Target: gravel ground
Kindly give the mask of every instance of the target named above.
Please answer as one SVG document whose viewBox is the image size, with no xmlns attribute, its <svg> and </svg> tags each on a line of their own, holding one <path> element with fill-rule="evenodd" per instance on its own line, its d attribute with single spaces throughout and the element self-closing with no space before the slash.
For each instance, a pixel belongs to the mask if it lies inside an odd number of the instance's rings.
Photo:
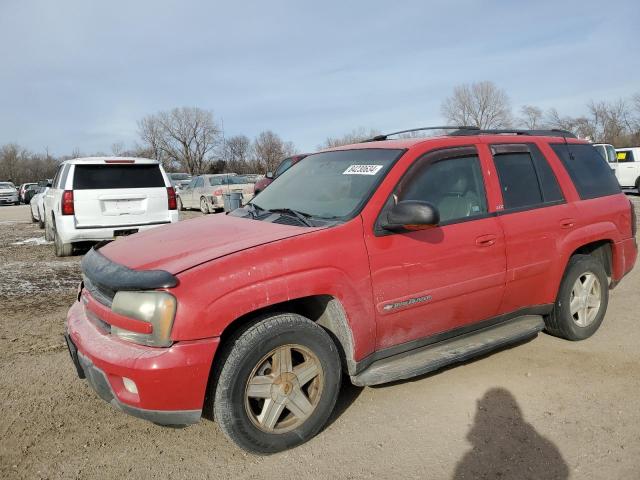
<svg viewBox="0 0 640 480">
<path fill-rule="evenodd" d="M 66 310 L 73 301 L 78 280 L 80 256 L 57 260 L 36 224 L 29 223 L 28 207 L 0 207 L 0 478 L 164 478 L 181 479 L 218 478 L 510 478 L 640 479 L 640 333 L 637 320 L 640 280 L 640 270 L 635 270 L 612 292 L 607 316 L 601 330 L 588 341 L 571 343 L 542 334 L 530 342 L 436 374 L 381 387 L 360 389 L 345 384 L 335 415 L 328 427 L 312 441 L 294 450 L 267 457 L 247 455 L 228 442 L 213 422 L 205 421 L 184 429 L 163 428 L 122 414 L 103 402 L 76 376 L 61 336 Z M 631 197 L 640 210 L 640 197 Z"/>
</svg>

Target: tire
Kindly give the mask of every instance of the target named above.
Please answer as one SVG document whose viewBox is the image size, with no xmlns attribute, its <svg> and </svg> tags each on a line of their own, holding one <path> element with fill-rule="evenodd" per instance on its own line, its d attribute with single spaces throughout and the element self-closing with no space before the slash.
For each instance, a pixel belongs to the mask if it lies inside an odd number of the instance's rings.
<svg viewBox="0 0 640 480">
<path fill-rule="evenodd" d="M 60 238 L 55 231 L 54 233 L 54 245 L 55 255 L 58 257 L 62 257 L 71 256 L 73 253 L 73 243 L 63 243 Z"/>
<path fill-rule="evenodd" d="M 31 221 L 33 223 L 37 223 L 38 221 L 33 214 L 33 211 L 30 207 L 30 211 Z"/>
<path fill-rule="evenodd" d="M 213 381 L 207 402 L 211 402 L 215 419 L 226 436 L 244 450 L 258 454 L 269 454 L 295 447 L 307 441 L 317 434 L 326 423 L 336 403 L 341 382 L 341 365 L 336 345 L 323 329 L 308 319 L 296 314 L 275 314 L 260 319 L 229 339 L 220 358 L 215 360 Z M 248 395 L 248 381 L 257 377 L 263 380 L 261 394 L 271 396 L 259 398 Z M 286 351 L 291 352 L 280 375 L 280 363 L 271 354 L 287 356 Z M 273 412 L 271 426 L 266 418 L 258 419 L 266 410 Z M 302 371 L 299 367 L 307 364 L 305 379 L 299 382 L 298 377 Z"/>
<path fill-rule="evenodd" d="M 179 196 L 177 198 L 177 207 L 178 211 L 184 211 L 185 209 Z"/>
<path fill-rule="evenodd" d="M 45 235 L 45 240 L 48 241 L 53 241 L 54 239 L 54 233 L 52 228 L 49 221 L 48 223 L 46 219 L 46 215 L 45 213 L 45 218 L 43 222 L 44 223 Z"/>
<path fill-rule="evenodd" d="M 208 207 L 206 199 L 203 197 L 201 197 L 200 200 L 200 211 L 204 214 L 208 214 L 209 212 L 209 207 Z"/>
<path fill-rule="evenodd" d="M 637 192 L 640 193 L 640 178 L 639 176 L 636 180 L 635 184 L 635 188 L 639 191 Z"/>
<path fill-rule="evenodd" d="M 608 306 L 609 286 L 607 275 L 601 262 L 590 255 L 574 255 L 570 259 L 565 272 L 552 313 L 545 320 L 547 332 L 554 336 L 574 341 L 583 340 L 592 336 L 599 328 L 604 318 Z M 586 293 L 581 295 L 578 293 L 585 292 L 584 285 L 587 285 Z M 572 309 L 572 301 L 576 303 Z M 577 286 L 579 281 L 582 286 Z"/>
</svg>

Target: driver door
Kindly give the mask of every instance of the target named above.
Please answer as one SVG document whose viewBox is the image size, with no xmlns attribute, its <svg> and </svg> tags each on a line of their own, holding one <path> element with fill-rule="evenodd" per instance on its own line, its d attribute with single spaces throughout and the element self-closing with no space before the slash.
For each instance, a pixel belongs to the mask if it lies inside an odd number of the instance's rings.
<svg viewBox="0 0 640 480">
<path fill-rule="evenodd" d="M 428 342 L 442 337 L 428 338 L 439 334 L 450 335 L 463 332 L 464 328 L 497 315 L 505 286 L 506 270 L 505 239 L 499 223 L 489 210 L 485 192 L 485 179 L 481 162 L 475 147 L 459 147 L 429 152 L 417 159 L 400 181 L 380 214 L 375 231 L 367 235 L 365 240 L 369 254 L 377 325 L 377 349 L 385 349 L 409 342 Z M 424 230 L 395 233 L 380 229 L 380 220 L 395 203 L 404 200 L 421 200 L 429 202 L 437 208 L 440 214 L 440 222 L 437 226 Z"/>
<path fill-rule="evenodd" d="M 181 200 L 183 204 L 186 208 L 193 208 L 193 201 L 194 187 L 198 177 L 194 177 L 187 186 L 183 188 L 180 194 Z"/>
</svg>

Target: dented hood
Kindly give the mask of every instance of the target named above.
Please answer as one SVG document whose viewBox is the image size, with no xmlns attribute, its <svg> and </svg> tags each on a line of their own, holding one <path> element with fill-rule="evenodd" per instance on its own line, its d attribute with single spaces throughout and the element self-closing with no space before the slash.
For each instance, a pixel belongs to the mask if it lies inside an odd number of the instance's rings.
<svg viewBox="0 0 640 480">
<path fill-rule="evenodd" d="M 163 270 L 176 274 L 205 262 L 246 249 L 318 230 L 318 228 L 298 227 L 218 214 L 180 222 L 152 229 L 127 237 L 120 238 L 101 248 L 100 252 L 113 261 L 135 270 L 147 270 L 154 269 Z"/>
</svg>

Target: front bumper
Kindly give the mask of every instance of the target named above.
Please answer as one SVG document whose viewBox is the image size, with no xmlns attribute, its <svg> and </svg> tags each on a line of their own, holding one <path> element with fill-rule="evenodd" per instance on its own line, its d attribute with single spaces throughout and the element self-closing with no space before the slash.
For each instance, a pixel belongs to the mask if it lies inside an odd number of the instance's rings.
<svg viewBox="0 0 640 480">
<path fill-rule="evenodd" d="M 0 197 L 0 204 L 13 204 L 18 203 L 18 196 L 16 195 L 12 195 L 14 196 L 4 196 Z"/>
<path fill-rule="evenodd" d="M 77 349 L 75 364 L 81 378 L 85 376 L 89 384 L 102 399 L 126 413 L 163 425 L 186 425 L 198 422 L 201 414 L 212 361 L 219 339 L 215 338 L 193 341 L 178 342 L 168 348 L 149 347 L 130 343 L 114 337 L 88 319 L 82 302 L 76 302 L 69 311 L 66 324 L 69 349 L 73 360 L 73 348 Z M 134 381 L 138 393 L 133 393 L 125 387 L 125 378 Z"/>
</svg>

